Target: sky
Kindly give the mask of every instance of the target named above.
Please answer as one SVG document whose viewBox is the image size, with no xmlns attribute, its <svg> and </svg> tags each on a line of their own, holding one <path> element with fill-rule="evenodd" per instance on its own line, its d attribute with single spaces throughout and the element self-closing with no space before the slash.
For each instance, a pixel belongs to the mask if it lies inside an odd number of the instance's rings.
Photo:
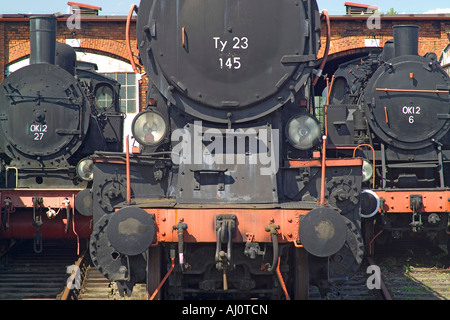
<svg viewBox="0 0 450 320">
<path fill-rule="evenodd" d="M 444 0 L 422 1 L 416 0 L 396 0 L 395 2 L 391 0 L 352 0 L 349 2 L 354 2 L 379 6 L 381 12 L 387 12 L 392 8 L 399 13 L 405 14 L 438 13 L 450 13 L 450 0 Z M 11 14 L 22 13 L 27 14 L 31 13 L 35 14 L 46 13 L 68 13 L 68 7 L 67 2 L 71 0 L 20 0 L 16 1 L 6 0 L 0 0 L 0 14 Z M 97 6 L 102 8 L 101 15 L 127 15 L 128 11 L 132 4 L 139 4 L 140 0 L 74 0 L 73 2 L 84 3 Z M 320 11 L 325 9 L 332 15 L 345 15 L 344 1 L 338 0 L 318 0 Z"/>
</svg>

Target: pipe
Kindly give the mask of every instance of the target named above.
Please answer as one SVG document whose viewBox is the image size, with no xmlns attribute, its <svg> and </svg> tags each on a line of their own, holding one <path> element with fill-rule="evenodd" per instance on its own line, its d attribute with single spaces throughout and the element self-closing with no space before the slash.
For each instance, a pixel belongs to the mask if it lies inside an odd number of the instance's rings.
<svg viewBox="0 0 450 320">
<path fill-rule="evenodd" d="M 442 93 L 447 94 L 449 93 L 449 90 L 424 90 L 406 89 L 398 89 L 380 88 L 376 88 L 376 91 L 386 92 L 390 92 L 409 93 L 433 93 L 438 94 Z"/>
<path fill-rule="evenodd" d="M 126 141 L 126 179 L 127 183 L 126 192 L 126 200 L 129 205 L 131 202 L 131 182 L 130 165 L 130 161 L 129 140 L 129 136 L 127 136 Z"/>
<path fill-rule="evenodd" d="M 322 155 L 321 175 L 321 184 L 320 203 L 321 207 L 326 205 L 325 200 L 325 196 L 326 176 L 326 153 L 327 141 L 327 137 L 325 134 L 323 137 L 323 143 L 322 150 L 323 148 Z"/>
<path fill-rule="evenodd" d="M 130 8 L 127 18 L 126 25 L 126 46 L 130 62 L 131 65 L 135 73 L 135 74 L 139 74 L 134 58 L 131 47 L 131 42 L 130 35 L 131 23 L 132 15 L 136 8 L 137 11 L 137 5 L 133 4 Z"/>
<path fill-rule="evenodd" d="M 278 279 L 285 295 L 286 300 L 291 300 L 291 299 L 288 292 L 284 281 L 280 270 L 280 265 L 281 257 L 279 257 L 278 260 L 277 270 L 276 271 Z"/>
<path fill-rule="evenodd" d="M 175 265 L 175 257 L 171 257 L 171 267 L 164 278 L 159 285 L 152 295 L 149 299 L 150 300 L 154 300 L 154 299 L 159 292 L 159 291 L 164 284 L 167 279 L 170 275 L 174 269 Z"/>
<path fill-rule="evenodd" d="M 378 234 L 376 234 L 370 242 L 369 245 L 369 256 L 372 256 L 372 247 L 373 243 L 378 236 L 380 236 L 383 231 L 382 229 Z"/>
<path fill-rule="evenodd" d="M 334 84 L 335 78 L 333 74 L 331 85 L 329 85 L 329 81 L 327 78 L 327 102 L 325 106 L 324 107 L 324 127 L 325 133 L 323 137 L 322 156 L 321 180 L 320 201 L 320 205 L 322 206 L 326 206 L 325 199 L 326 176 L 326 154 L 328 134 L 327 121 L 327 106 L 329 105 L 330 99 L 330 94 L 332 90 Z"/>
<path fill-rule="evenodd" d="M 277 270 L 279 261 L 279 251 L 278 236 L 276 232 L 276 231 L 272 232 L 271 233 L 272 240 L 273 246 L 273 258 L 272 267 L 271 265 L 268 269 L 269 272 L 273 272 Z"/>
<path fill-rule="evenodd" d="M 72 202 L 74 205 L 74 207 L 72 209 L 73 216 L 72 221 L 72 230 L 75 235 L 77 239 L 77 255 L 81 254 L 80 253 L 80 238 L 77 232 L 76 233 L 75 220 L 75 194 L 73 194 L 72 198 Z"/>
<path fill-rule="evenodd" d="M 327 62 L 329 54 L 331 38 L 331 27 L 330 18 L 328 13 L 325 9 L 322 12 L 322 17 L 325 17 L 326 21 L 327 31 L 327 39 L 325 51 L 323 59 L 315 78 L 313 82 L 313 86 L 316 86 L 319 79 L 322 75 L 323 70 Z"/>
</svg>

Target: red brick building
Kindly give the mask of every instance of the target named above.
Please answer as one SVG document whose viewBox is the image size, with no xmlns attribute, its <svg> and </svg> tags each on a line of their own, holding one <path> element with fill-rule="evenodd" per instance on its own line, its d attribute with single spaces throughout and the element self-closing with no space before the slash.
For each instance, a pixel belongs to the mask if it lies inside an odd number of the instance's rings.
<svg viewBox="0 0 450 320">
<path fill-rule="evenodd" d="M 393 35 L 393 26 L 397 25 L 410 24 L 418 25 L 420 27 L 419 54 L 423 55 L 429 52 L 434 52 L 439 56 L 445 48 L 450 42 L 450 15 L 404 15 L 382 16 L 357 16 L 351 15 L 331 17 L 331 40 L 330 55 L 343 55 L 358 51 L 363 51 L 376 43 L 382 47 L 387 40 L 392 39 Z M 320 55 L 323 55 L 324 44 L 322 50 Z M 323 45 L 325 40 L 323 35 L 322 39 Z M 367 40 L 376 40 L 376 42 L 370 42 Z M 321 25 L 325 30 L 325 24 Z"/>
</svg>

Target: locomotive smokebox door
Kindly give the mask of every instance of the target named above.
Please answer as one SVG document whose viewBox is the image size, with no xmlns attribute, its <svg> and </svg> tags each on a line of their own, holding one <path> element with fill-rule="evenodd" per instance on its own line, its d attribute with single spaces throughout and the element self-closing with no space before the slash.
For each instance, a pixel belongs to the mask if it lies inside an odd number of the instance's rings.
<svg viewBox="0 0 450 320">
<path fill-rule="evenodd" d="M 347 227 L 345 222 L 341 215 L 336 211 L 330 208 L 322 207 L 311 211 L 300 221 L 299 234 L 301 242 L 305 249 L 311 254 L 318 257 L 327 257 L 336 254 L 343 246 L 346 240 L 347 234 Z"/>
<path fill-rule="evenodd" d="M 146 70 L 158 88 L 172 104 L 192 115 L 217 122 L 227 122 L 227 114 L 233 109 L 233 120 L 257 117 L 274 109 L 281 101 L 286 101 L 291 93 L 286 85 L 296 74 L 300 64 L 316 58 L 309 51 L 309 36 L 312 23 L 307 16 L 306 2 L 289 0 L 275 1 L 246 0 L 248 1 L 230 0 L 172 1 L 157 0 L 142 2 L 139 10 L 138 27 L 138 37 L 143 32 L 146 36 L 141 43 L 143 65 L 152 66 Z M 270 103 L 260 104 L 269 98 L 274 98 Z"/>
<path fill-rule="evenodd" d="M 86 106 L 80 86 L 76 79 L 66 71 L 54 65 L 46 64 L 38 64 L 21 69 L 14 73 L 3 83 L 0 95 L 0 130 L 5 139 L 1 142 L 10 157 L 14 159 L 22 158 L 24 163 L 30 162 L 33 166 L 36 157 L 40 157 L 42 162 L 46 165 L 51 165 L 50 162 L 61 156 L 60 163 L 64 163 L 64 160 L 68 153 L 73 154 L 79 149 L 88 130 L 90 110 Z M 21 153 L 22 157 L 17 157 L 16 152 Z"/>
<path fill-rule="evenodd" d="M 448 77 L 441 68 L 434 64 L 428 59 L 418 56 L 400 56 L 389 61 L 390 68 L 379 68 L 367 85 L 365 111 L 367 115 L 374 115 L 367 118 L 372 129 L 385 143 L 404 150 L 416 150 L 428 147 L 445 136 L 450 128 L 450 120 L 449 116 L 450 110 L 449 98 L 450 82 Z"/>
<path fill-rule="evenodd" d="M 140 208 L 134 207 L 126 207 L 114 213 L 111 218 L 108 225 L 107 232 L 108 239 L 112 246 L 120 253 L 130 256 L 134 256 L 142 253 L 149 248 L 153 241 L 156 231 L 155 222 L 152 216 Z"/>
</svg>

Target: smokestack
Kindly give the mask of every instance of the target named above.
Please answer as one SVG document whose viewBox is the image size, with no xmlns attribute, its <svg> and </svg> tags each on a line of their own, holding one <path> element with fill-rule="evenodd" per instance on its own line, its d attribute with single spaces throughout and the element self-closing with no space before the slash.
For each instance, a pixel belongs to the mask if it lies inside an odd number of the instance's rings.
<svg viewBox="0 0 450 320">
<path fill-rule="evenodd" d="M 30 17 L 30 64 L 38 64 L 42 63 L 55 64 L 56 50 L 56 39 L 57 19 L 55 15 L 40 15 Z"/>
<path fill-rule="evenodd" d="M 401 25 L 393 27 L 394 31 L 395 47 L 395 55 L 396 57 L 408 55 L 418 55 L 419 30 L 419 26 L 413 25 Z"/>
</svg>

